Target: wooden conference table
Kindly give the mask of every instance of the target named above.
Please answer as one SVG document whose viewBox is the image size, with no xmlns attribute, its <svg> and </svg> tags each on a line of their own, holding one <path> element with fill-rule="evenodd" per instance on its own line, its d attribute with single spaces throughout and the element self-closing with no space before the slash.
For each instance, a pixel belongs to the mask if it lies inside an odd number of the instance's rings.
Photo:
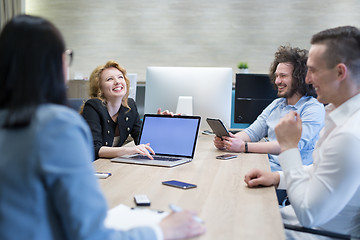
<svg viewBox="0 0 360 240">
<path fill-rule="evenodd" d="M 121 203 L 131 207 L 135 206 L 133 199 L 134 194 L 146 194 L 151 201 L 151 209 L 170 211 L 168 207 L 171 202 L 185 209 L 194 210 L 204 220 L 207 232 L 196 239 L 224 239 L 228 240 L 237 239 L 285 239 L 284 231 L 278 206 L 274 187 L 249 189 L 244 182 L 244 176 L 250 169 L 255 168 L 270 170 L 267 154 L 249 154 L 239 153 L 237 158 L 229 160 L 217 160 L 216 156 L 225 153 L 216 149 L 213 144 L 213 136 L 201 135 L 199 135 L 194 161 L 172 168 L 156 167 L 118 163 L 114 163 L 107 159 L 100 159 L 94 162 L 95 170 L 100 171 L 112 172 L 112 176 L 107 179 L 100 179 L 100 184 L 108 202 L 110 208 L 114 207 Z M 185 190 L 166 186 L 161 184 L 162 181 L 174 179 L 196 184 L 197 188 Z"/>
</svg>

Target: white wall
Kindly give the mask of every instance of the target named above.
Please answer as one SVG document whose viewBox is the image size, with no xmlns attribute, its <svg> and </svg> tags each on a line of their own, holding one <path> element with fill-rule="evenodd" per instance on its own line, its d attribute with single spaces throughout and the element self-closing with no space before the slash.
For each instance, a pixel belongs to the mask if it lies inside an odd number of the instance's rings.
<svg viewBox="0 0 360 240">
<path fill-rule="evenodd" d="M 341 25 L 354 25 L 360 28 L 360 1 L 354 0 L 323 0 L 319 1 L 309 0 L 295 0 L 289 1 L 275 0 L 271 1 L 265 0 L 127 0 L 26 0 L 26 13 L 42 16 L 50 20 L 60 28 L 66 40 L 68 47 L 75 50 L 75 60 L 71 70 L 72 78 L 75 73 L 88 77 L 92 69 L 110 59 L 116 60 L 130 72 L 138 74 L 138 81 L 145 81 L 145 71 L 147 66 L 203 66 L 232 67 L 236 72 L 236 66 L 239 61 L 248 61 L 251 72 L 262 73 L 267 73 L 275 51 L 279 45 L 284 44 L 308 48 L 311 35 L 326 28 Z"/>
</svg>

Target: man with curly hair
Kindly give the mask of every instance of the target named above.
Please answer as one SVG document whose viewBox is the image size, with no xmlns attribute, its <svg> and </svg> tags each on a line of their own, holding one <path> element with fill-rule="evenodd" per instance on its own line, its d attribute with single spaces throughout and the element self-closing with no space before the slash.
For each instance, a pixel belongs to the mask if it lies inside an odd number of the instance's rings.
<svg viewBox="0 0 360 240">
<path fill-rule="evenodd" d="M 303 165 L 308 165 L 313 162 L 312 155 L 319 133 L 323 126 L 325 113 L 323 104 L 319 103 L 314 96 L 316 96 L 315 90 L 312 86 L 305 83 L 305 79 L 307 72 L 306 64 L 308 57 L 308 51 L 304 49 L 294 48 L 287 46 L 280 46 L 275 54 L 275 58 L 270 68 L 270 78 L 278 92 L 278 98 L 268 105 L 253 123 L 243 131 L 229 137 L 223 137 L 223 140 L 215 136 L 214 145 L 219 149 L 234 152 L 257 153 L 264 153 L 269 154 L 269 159 L 272 172 L 281 170 L 277 155 L 280 154 L 280 146 L 276 138 L 274 129 L 281 118 L 291 111 L 295 111 L 302 117 L 302 135 L 298 145 L 302 158 Z M 259 141 L 267 136 L 268 141 Z"/>
</svg>

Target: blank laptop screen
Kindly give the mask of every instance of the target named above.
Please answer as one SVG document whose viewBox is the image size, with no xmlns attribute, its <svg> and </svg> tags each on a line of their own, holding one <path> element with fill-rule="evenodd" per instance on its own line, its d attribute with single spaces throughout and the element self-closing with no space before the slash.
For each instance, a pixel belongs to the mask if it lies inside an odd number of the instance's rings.
<svg viewBox="0 0 360 240">
<path fill-rule="evenodd" d="M 193 156 L 194 148 L 196 141 L 199 124 L 200 119 L 194 118 L 163 117 L 145 116 L 142 129 L 140 144 L 150 143 L 150 147 L 154 150 L 156 154 L 161 154 L 192 157 Z"/>
</svg>

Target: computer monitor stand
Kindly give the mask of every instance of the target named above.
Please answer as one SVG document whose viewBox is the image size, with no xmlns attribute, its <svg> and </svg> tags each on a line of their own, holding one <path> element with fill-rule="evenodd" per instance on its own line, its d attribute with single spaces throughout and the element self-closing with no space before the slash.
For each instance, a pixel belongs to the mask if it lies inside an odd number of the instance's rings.
<svg viewBox="0 0 360 240">
<path fill-rule="evenodd" d="M 178 99 L 177 107 L 176 109 L 176 113 L 179 114 L 190 116 L 194 115 L 193 114 L 193 107 L 192 96 L 179 96 Z"/>
</svg>

